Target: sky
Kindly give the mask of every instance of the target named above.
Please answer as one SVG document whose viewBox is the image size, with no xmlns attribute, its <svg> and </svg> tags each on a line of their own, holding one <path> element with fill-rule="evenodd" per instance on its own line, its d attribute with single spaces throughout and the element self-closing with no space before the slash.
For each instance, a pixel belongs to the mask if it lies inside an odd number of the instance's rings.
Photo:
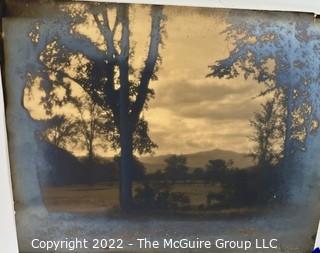
<svg viewBox="0 0 320 253">
<path fill-rule="evenodd" d="M 218 60 L 226 58 L 232 48 L 232 43 L 226 40 L 223 32 L 227 26 L 225 19 L 229 15 L 227 11 L 199 8 L 173 7 L 167 7 L 163 10 L 167 18 L 165 25 L 165 35 L 163 39 L 164 44 L 160 51 L 162 62 L 157 75 L 159 79 L 151 82 L 150 86 L 155 90 L 155 98 L 150 101 L 148 110 L 143 112 L 143 116 L 149 123 L 151 139 L 159 146 L 155 151 L 155 155 L 166 154 L 183 154 L 215 149 L 230 150 L 243 153 L 248 153 L 254 144 L 250 142 L 248 136 L 252 134 L 252 129 L 249 125 L 249 121 L 255 112 L 259 111 L 263 98 L 255 98 L 263 89 L 262 85 L 251 79 L 245 80 L 242 76 L 232 79 L 219 79 L 205 76 L 209 73 L 209 65 L 213 64 Z M 136 45 L 134 58 L 131 63 L 139 69 L 143 64 L 146 55 L 149 40 L 150 24 L 149 7 L 134 6 L 130 12 L 130 20 L 132 44 Z M 101 49 L 105 48 L 101 35 L 95 26 L 92 18 L 87 17 L 86 23 L 79 25 L 76 29 L 98 43 Z M 25 101 L 25 105 L 35 118 L 45 117 L 39 106 L 39 101 L 34 96 L 31 101 Z M 97 150 L 98 154 L 109 156 L 115 153 L 111 150 L 107 151 Z M 84 155 L 84 150 L 73 151 L 80 155 Z M 71 116 L 72 108 L 65 109 Z M 39 80 L 34 85 L 39 87 Z"/>
<path fill-rule="evenodd" d="M 209 71 L 208 66 L 214 64 L 217 60 L 226 58 L 232 46 L 230 42 L 226 41 L 222 33 L 226 27 L 225 18 L 228 13 L 221 11 L 208 11 L 204 13 L 200 9 L 192 8 L 186 13 L 178 11 L 174 8 L 169 8 L 165 10 L 167 16 L 166 31 L 168 36 L 165 40 L 165 46 L 161 53 L 163 60 L 159 73 L 159 81 L 151 83 L 156 93 L 155 98 L 150 104 L 150 109 L 144 114 L 150 125 L 150 135 L 158 146 L 157 154 L 176 153 L 190 153 L 213 149 L 231 150 L 243 153 L 249 152 L 253 145 L 247 137 L 252 134 L 252 130 L 249 126 L 249 120 L 253 117 L 253 113 L 259 110 L 262 99 L 255 98 L 264 87 L 253 80 L 246 80 L 242 77 L 231 79 L 206 78 Z"/>
</svg>

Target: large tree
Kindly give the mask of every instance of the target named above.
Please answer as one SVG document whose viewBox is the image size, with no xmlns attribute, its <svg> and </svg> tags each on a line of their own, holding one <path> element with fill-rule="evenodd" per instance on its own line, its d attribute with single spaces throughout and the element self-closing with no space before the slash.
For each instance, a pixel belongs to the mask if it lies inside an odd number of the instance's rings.
<svg viewBox="0 0 320 253">
<path fill-rule="evenodd" d="M 287 14 L 285 19 L 277 13 L 269 13 L 255 12 L 256 19 L 246 19 L 237 13 L 233 13 L 228 20 L 228 25 L 224 33 L 228 41 L 232 43 L 233 47 L 227 58 L 218 61 L 210 67 L 211 71 L 208 76 L 223 78 L 234 78 L 242 74 L 245 78 L 251 77 L 259 82 L 264 84 L 267 89 L 259 95 L 265 95 L 276 90 L 281 90 L 285 96 L 286 104 L 286 129 L 285 152 L 292 150 L 292 146 L 301 146 L 303 141 L 295 137 L 294 129 L 298 124 L 294 125 L 294 118 L 293 111 L 299 113 L 307 118 L 306 127 L 310 126 L 312 120 L 315 115 L 306 108 L 302 108 L 303 103 L 312 104 L 310 98 L 307 102 L 303 93 L 309 88 L 305 87 L 311 85 L 318 80 L 317 71 L 314 67 L 314 57 L 316 57 L 319 35 L 310 24 L 307 16 L 303 16 L 291 14 Z M 314 112 L 317 108 L 312 108 Z M 289 153 L 285 154 L 289 157 Z M 300 112 L 297 111 L 300 107 Z"/>
<path fill-rule="evenodd" d="M 294 155 L 298 151 L 317 148 L 311 145 L 313 141 L 312 135 L 317 131 L 319 123 L 319 86 L 320 77 L 319 73 L 320 65 L 319 57 L 320 37 L 319 27 L 313 24 L 313 16 L 308 14 L 276 13 L 264 12 L 249 12 L 253 16 L 249 19 L 242 12 L 234 11 L 227 18 L 227 27 L 224 33 L 226 39 L 232 46 L 228 56 L 224 59 L 219 60 L 212 65 L 208 76 L 222 78 L 235 78 L 239 76 L 249 77 L 265 85 L 265 90 L 260 95 L 272 94 L 276 92 L 283 95 L 285 112 L 284 122 L 285 128 L 283 154 L 283 165 L 287 177 L 299 170 L 292 169 L 298 165 L 294 161 Z M 302 178 L 296 175 L 296 178 Z"/>
<path fill-rule="evenodd" d="M 88 4 L 63 5 L 64 20 L 50 26 L 60 26 L 62 29 L 53 28 L 50 34 L 42 27 L 49 28 L 42 22 L 36 24 L 34 30 L 30 32 L 30 36 L 39 53 L 40 69 L 31 75 L 36 76 L 41 76 L 43 88 L 46 92 L 45 103 L 48 108 L 55 105 L 57 100 L 52 91 L 58 87 L 65 89 L 64 97 L 57 102 L 60 106 L 72 99 L 72 84 L 77 84 L 88 94 L 95 105 L 105 111 L 110 111 L 115 132 L 114 147 L 120 149 L 121 159 L 120 164 L 121 170 L 120 203 L 123 210 L 129 210 L 132 206 L 132 184 L 133 152 L 145 153 L 150 152 L 156 146 L 151 140 L 148 134 L 148 124 L 141 114 L 154 94 L 149 85 L 151 80 L 155 80 L 160 58 L 159 51 L 162 40 L 163 23 L 164 17 L 161 6 L 150 6 L 150 34 L 146 58 L 142 67 L 134 68 L 132 62 L 135 56 L 135 45 L 131 43 L 130 8 L 128 4 Z M 89 25 L 102 38 L 102 42 L 91 38 L 79 29 L 80 24 Z M 46 36 L 41 35 L 42 30 Z"/>
</svg>

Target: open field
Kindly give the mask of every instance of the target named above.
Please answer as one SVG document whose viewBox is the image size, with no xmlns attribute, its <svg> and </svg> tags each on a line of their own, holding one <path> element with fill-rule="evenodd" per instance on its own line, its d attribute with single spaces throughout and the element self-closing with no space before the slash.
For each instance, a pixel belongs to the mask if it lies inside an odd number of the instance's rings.
<svg viewBox="0 0 320 253">
<path fill-rule="evenodd" d="M 45 203 L 49 211 L 58 212 L 81 212 L 85 213 L 90 212 L 104 212 L 119 205 L 119 194 L 118 185 L 114 183 L 109 184 L 89 185 L 82 185 L 59 187 L 48 187 L 43 190 L 44 198 Z"/>
<path fill-rule="evenodd" d="M 44 198 L 46 204 L 49 210 L 55 212 L 104 212 L 119 206 L 119 185 L 116 183 L 103 183 L 105 184 L 87 185 L 81 185 L 58 187 L 48 187 L 43 190 Z M 193 206 L 198 206 L 206 203 L 206 197 L 208 192 L 220 192 L 220 187 L 215 185 L 199 183 L 177 183 L 172 186 L 171 191 L 174 192 L 180 192 L 184 193 L 190 197 L 192 207 Z M 134 189 L 140 186 L 138 184 L 134 184 Z"/>
</svg>

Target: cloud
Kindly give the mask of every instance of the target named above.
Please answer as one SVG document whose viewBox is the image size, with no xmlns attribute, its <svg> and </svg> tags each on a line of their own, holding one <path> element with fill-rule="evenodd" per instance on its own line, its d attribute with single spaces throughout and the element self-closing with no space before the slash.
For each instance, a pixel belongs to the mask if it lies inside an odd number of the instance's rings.
<svg viewBox="0 0 320 253">
<path fill-rule="evenodd" d="M 163 60 L 158 73 L 159 80 L 151 82 L 151 86 L 155 91 L 155 98 L 150 101 L 149 108 L 144 114 L 149 123 L 151 138 L 159 145 L 158 154 L 175 153 L 189 153 L 217 148 L 232 150 L 244 153 L 248 152 L 252 145 L 247 137 L 253 132 L 249 126 L 249 121 L 252 117 L 254 112 L 260 110 L 261 99 L 251 99 L 260 93 L 264 86 L 251 79 L 247 80 L 240 76 L 234 79 L 217 79 L 204 77 L 210 72 L 208 66 L 212 64 L 217 60 L 228 57 L 231 47 L 222 33 L 227 27 L 220 15 L 203 15 L 193 11 L 187 15 L 182 15 L 175 10 L 171 11 L 167 10 L 168 20 L 165 27 L 168 35 L 164 41 L 164 46 L 160 51 Z"/>
<path fill-rule="evenodd" d="M 220 83 L 215 80 L 204 79 L 202 80 L 189 81 L 187 80 L 175 80 L 159 85 L 156 96 L 157 101 L 156 105 L 162 105 L 183 104 L 197 103 L 200 101 L 216 101 L 221 100 L 226 97 L 231 95 L 238 94 L 242 94 L 246 92 L 250 87 L 241 88 L 228 86 Z M 199 82 L 202 81 L 202 83 Z"/>
<path fill-rule="evenodd" d="M 191 118 L 179 116 L 172 111 L 162 108 L 152 109 L 145 116 L 149 122 L 150 126 L 150 134 L 153 140 L 158 144 L 159 148 L 157 151 L 158 154 L 175 153 L 189 153 L 217 148 L 233 150 L 240 152 L 246 152 L 250 149 L 251 145 L 248 138 L 252 130 L 249 126 L 248 120 L 223 120 L 211 121 L 204 118 Z"/>
<path fill-rule="evenodd" d="M 237 101 L 230 101 L 223 103 L 211 104 L 215 102 L 211 101 L 210 102 L 206 101 L 207 102 L 201 102 L 197 104 L 179 107 L 180 108 L 176 108 L 176 113 L 183 117 L 192 118 L 200 118 L 213 121 L 222 120 L 247 120 L 252 117 L 254 111 L 256 111 L 258 106 L 254 101 L 249 101 L 245 104 Z"/>
<path fill-rule="evenodd" d="M 258 110 L 262 99 L 254 99 L 262 89 L 262 86 L 252 82 L 239 79 L 237 80 L 225 80 L 221 81 L 212 79 L 203 78 L 198 80 L 172 80 L 162 83 L 160 83 L 156 90 L 156 95 L 154 101 L 152 101 L 150 108 L 164 108 L 173 112 L 175 115 L 188 118 L 202 118 L 208 120 L 226 120 L 231 119 L 238 120 L 240 119 L 247 120 L 252 117 L 254 111 Z"/>
</svg>

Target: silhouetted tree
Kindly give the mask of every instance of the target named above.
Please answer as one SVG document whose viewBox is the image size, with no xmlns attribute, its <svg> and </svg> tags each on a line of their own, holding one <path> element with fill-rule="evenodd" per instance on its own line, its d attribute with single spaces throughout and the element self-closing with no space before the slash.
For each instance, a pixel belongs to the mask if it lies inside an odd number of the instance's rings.
<svg viewBox="0 0 320 253">
<path fill-rule="evenodd" d="M 112 146 L 110 142 L 113 138 L 114 133 L 113 128 L 112 119 L 109 111 L 104 111 L 89 99 L 91 98 L 83 94 L 83 96 L 70 99 L 69 103 L 76 108 L 78 114 L 73 116 L 65 115 L 57 115 L 47 121 L 47 129 L 41 134 L 46 141 L 66 150 L 77 147 L 86 150 L 88 161 L 92 161 L 94 158 L 94 152 L 98 147 L 106 150 Z M 51 112 L 49 113 L 53 114 L 55 113 Z"/>
<path fill-rule="evenodd" d="M 83 138 L 77 140 L 79 145 L 87 151 L 88 161 L 92 161 L 95 155 L 94 153 L 95 149 L 99 147 L 103 149 L 103 150 L 107 150 L 110 145 L 110 141 L 113 137 L 114 132 L 111 112 L 103 110 L 89 98 L 84 96 L 78 99 L 73 103 L 77 109 L 79 116 L 75 123 L 75 127 L 77 132 L 81 134 Z"/>
<path fill-rule="evenodd" d="M 50 23 L 50 34 L 44 22 L 38 22 L 36 31 L 30 31 L 30 37 L 39 49 L 39 58 L 43 68 L 36 75 L 40 75 L 43 81 L 43 85 L 48 92 L 46 97 L 47 107 L 55 102 L 50 92 L 54 87 L 63 87 L 66 91 L 62 102 L 69 102 L 72 92 L 71 83 L 76 83 L 87 93 L 95 104 L 105 111 L 111 111 L 114 128 L 114 148 L 121 148 L 120 202 L 122 209 L 129 210 L 132 206 L 132 182 L 133 154 L 135 150 L 140 153 L 151 152 L 156 146 L 148 136 L 148 124 L 140 114 L 147 106 L 148 102 L 155 92 L 149 87 L 150 80 L 156 80 L 157 64 L 160 60 L 159 53 L 159 48 L 162 42 L 162 35 L 164 17 L 161 6 L 151 6 L 150 20 L 151 24 L 149 45 L 145 63 L 142 68 L 134 69 L 132 62 L 134 55 L 134 45 L 130 43 L 130 29 L 129 6 L 125 4 L 92 4 L 86 3 L 74 8 L 72 4 L 63 6 L 63 10 L 69 17 L 54 23 Z M 96 28 L 103 41 L 102 45 L 77 30 L 77 25 L 88 21 Z M 111 9 L 115 11 L 114 23 L 110 21 Z M 46 35 L 42 36 L 43 28 Z M 34 33 L 39 33 L 39 36 L 34 36 Z"/>
<path fill-rule="evenodd" d="M 188 172 L 187 162 L 187 158 L 185 156 L 181 155 L 172 155 L 165 159 L 166 165 L 164 172 L 169 180 L 172 180 L 173 182 L 177 180 L 185 180 Z"/>
<path fill-rule="evenodd" d="M 305 149 L 305 140 L 309 133 L 309 129 L 318 124 L 317 115 L 318 108 L 311 106 L 317 102 L 316 96 L 312 95 L 307 99 L 302 95 L 309 90 L 315 89 L 319 82 L 318 67 L 320 66 L 318 52 L 316 48 L 320 47 L 319 38 L 319 33 L 316 27 L 311 25 L 311 19 L 307 15 L 303 16 L 299 16 L 294 14 L 288 14 L 285 19 L 278 13 L 270 13 L 254 12 L 254 18 L 248 19 L 238 12 L 235 12 L 227 18 L 228 26 L 224 32 L 226 39 L 232 43 L 233 47 L 227 58 L 217 61 L 214 65 L 210 66 L 211 71 L 208 76 L 212 77 L 227 78 L 234 78 L 242 74 L 245 78 L 251 77 L 259 82 L 264 84 L 266 88 L 260 95 L 264 95 L 276 92 L 283 95 L 285 114 L 284 120 L 285 126 L 283 155 L 286 162 L 290 161 L 294 152 L 299 149 Z M 298 120 L 300 118 L 304 118 L 303 122 Z"/>
<path fill-rule="evenodd" d="M 78 136 L 76 119 L 71 118 L 67 118 L 63 116 L 56 116 L 47 122 L 48 124 L 48 128 L 41 134 L 43 139 L 48 142 L 53 144 L 60 148 L 65 149 L 67 145 L 74 145 L 78 140 L 77 136 Z"/>
<path fill-rule="evenodd" d="M 297 151 L 318 150 L 316 144 L 320 135 L 318 134 L 319 124 L 318 116 L 320 107 L 319 96 L 319 89 L 320 77 L 319 73 L 320 63 L 319 57 L 320 39 L 319 27 L 313 24 L 313 16 L 305 14 L 286 14 L 285 18 L 279 13 L 253 12 L 253 18 L 248 18 L 242 13 L 235 11 L 226 19 L 228 24 L 225 32 L 226 38 L 232 45 L 232 49 L 226 58 L 218 61 L 210 67 L 209 77 L 232 78 L 242 75 L 246 78 L 250 77 L 265 85 L 265 90 L 260 95 L 271 94 L 277 92 L 283 94 L 284 115 L 283 119 L 284 125 L 283 151 L 281 167 L 283 181 L 282 186 L 283 196 L 287 195 L 286 199 L 299 202 L 310 189 L 301 176 L 302 160 L 305 164 L 308 159 L 303 158 L 306 154 Z M 316 171 L 316 166 L 306 165 Z M 297 190 L 297 187 L 305 187 L 302 189 Z M 310 175 L 309 179 L 313 180 Z"/>
<path fill-rule="evenodd" d="M 249 154 L 258 165 L 262 167 L 277 163 L 279 162 L 282 154 L 282 148 L 281 143 L 277 148 L 277 140 L 282 137 L 282 124 L 279 125 L 279 119 L 277 116 L 275 100 L 273 99 L 267 101 L 260 106 L 262 107 L 261 111 L 254 114 L 254 119 L 250 120 L 250 124 L 254 130 L 254 134 L 248 137 L 255 143 L 255 147 L 251 153 Z"/>
<path fill-rule="evenodd" d="M 199 166 L 197 169 L 196 167 L 192 173 L 193 178 L 197 180 L 201 180 L 205 179 L 206 175 L 205 177 L 205 172 L 203 168 L 199 168 Z"/>
<path fill-rule="evenodd" d="M 144 164 L 141 162 L 139 160 L 135 155 L 133 158 L 133 165 L 131 169 L 132 180 L 137 181 L 143 181 L 145 178 L 145 172 L 146 170 Z M 115 155 L 114 160 L 117 164 L 120 169 L 121 167 L 121 161 L 122 161 L 120 156 L 116 156 Z"/>
<path fill-rule="evenodd" d="M 227 162 L 225 160 L 221 159 L 218 159 L 214 160 L 209 160 L 207 165 L 206 166 L 206 179 L 214 182 L 221 182 L 223 179 L 226 173 L 226 171 L 228 168 Z"/>
</svg>

